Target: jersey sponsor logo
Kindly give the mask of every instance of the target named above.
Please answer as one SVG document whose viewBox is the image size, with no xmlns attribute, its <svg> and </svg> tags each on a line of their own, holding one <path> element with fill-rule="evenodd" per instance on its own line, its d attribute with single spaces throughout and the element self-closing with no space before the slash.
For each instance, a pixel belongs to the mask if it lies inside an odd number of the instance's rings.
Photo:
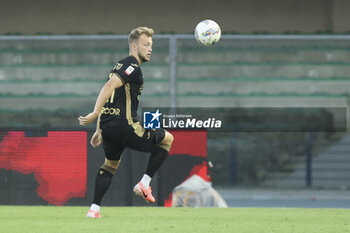
<svg viewBox="0 0 350 233">
<path fill-rule="evenodd" d="M 133 67 L 130 65 L 125 71 L 126 74 L 129 75 L 134 71 L 134 67 Z"/>
<path fill-rule="evenodd" d="M 138 67 L 138 65 L 133 63 L 130 64 L 133 66 Z"/>
<path fill-rule="evenodd" d="M 113 108 L 103 107 L 101 112 L 103 113 L 101 114 L 112 115 L 120 115 L 120 109 L 118 108 Z"/>
</svg>

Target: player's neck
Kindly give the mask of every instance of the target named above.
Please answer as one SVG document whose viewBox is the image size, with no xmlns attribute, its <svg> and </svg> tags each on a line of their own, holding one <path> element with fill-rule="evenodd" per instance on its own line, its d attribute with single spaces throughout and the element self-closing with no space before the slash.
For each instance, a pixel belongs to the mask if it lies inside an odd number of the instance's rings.
<svg viewBox="0 0 350 233">
<path fill-rule="evenodd" d="M 131 52 L 130 51 L 129 55 L 135 57 L 138 62 L 139 65 L 143 64 L 142 63 L 142 61 L 138 55 Z"/>
</svg>

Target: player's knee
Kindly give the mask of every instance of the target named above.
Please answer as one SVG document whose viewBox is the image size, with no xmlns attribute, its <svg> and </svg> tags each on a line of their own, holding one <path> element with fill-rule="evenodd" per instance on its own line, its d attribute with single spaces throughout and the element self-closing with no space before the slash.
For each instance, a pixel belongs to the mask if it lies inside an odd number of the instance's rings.
<svg viewBox="0 0 350 233">
<path fill-rule="evenodd" d="M 171 148 L 172 142 L 173 144 L 174 139 L 173 135 L 167 131 L 166 131 L 164 143 L 165 144 L 169 145 Z"/>
<path fill-rule="evenodd" d="M 159 146 L 162 148 L 166 149 L 169 152 L 171 148 L 172 144 L 174 140 L 174 138 L 172 134 L 167 131 L 166 130 L 165 136 L 162 142 L 161 142 Z"/>
<path fill-rule="evenodd" d="M 122 159 L 118 160 L 111 160 L 105 159 L 105 163 L 101 166 L 101 168 L 111 173 L 112 174 L 114 174 L 118 168 L 120 164 L 121 160 Z"/>
</svg>

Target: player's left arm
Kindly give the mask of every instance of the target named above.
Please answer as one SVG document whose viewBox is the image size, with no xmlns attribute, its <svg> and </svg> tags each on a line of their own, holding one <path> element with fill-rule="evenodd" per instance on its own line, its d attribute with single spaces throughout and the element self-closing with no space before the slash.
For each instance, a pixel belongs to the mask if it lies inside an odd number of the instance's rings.
<svg viewBox="0 0 350 233">
<path fill-rule="evenodd" d="M 79 116 L 78 120 L 80 125 L 87 125 L 91 123 L 98 117 L 101 112 L 102 108 L 114 90 L 122 86 L 124 84 L 123 83 L 119 77 L 115 74 L 113 74 L 113 75 L 105 84 L 102 88 L 96 101 L 95 106 L 93 112 L 92 112 L 85 116 Z"/>
</svg>

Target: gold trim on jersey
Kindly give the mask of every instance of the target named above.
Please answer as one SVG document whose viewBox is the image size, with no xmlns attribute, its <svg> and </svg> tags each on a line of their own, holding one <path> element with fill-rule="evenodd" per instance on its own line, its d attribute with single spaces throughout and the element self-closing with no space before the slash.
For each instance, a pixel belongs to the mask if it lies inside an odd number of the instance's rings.
<svg viewBox="0 0 350 233">
<path fill-rule="evenodd" d="M 126 98 L 126 118 L 128 122 L 128 124 L 132 126 L 134 129 L 135 134 L 141 137 L 144 135 L 145 129 L 138 123 L 140 122 L 133 122 L 133 120 L 131 114 L 131 101 L 130 84 L 128 83 L 124 85 Z"/>
<path fill-rule="evenodd" d="M 113 90 L 110 98 L 110 103 L 113 103 L 114 102 L 115 90 Z"/>
<path fill-rule="evenodd" d="M 113 89 L 113 91 L 110 98 L 109 102 L 112 103 L 114 102 L 115 89 L 114 91 Z M 114 73 L 110 73 L 109 78 L 110 79 L 113 77 Z"/>
<path fill-rule="evenodd" d="M 123 65 L 124 64 L 118 63 L 114 66 L 113 70 L 119 70 Z"/>
<path fill-rule="evenodd" d="M 127 120 L 129 125 L 130 125 L 134 122 L 133 121 L 131 114 L 131 101 L 130 84 L 128 83 L 124 85 L 125 89 L 126 101 L 126 118 Z"/>
</svg>

